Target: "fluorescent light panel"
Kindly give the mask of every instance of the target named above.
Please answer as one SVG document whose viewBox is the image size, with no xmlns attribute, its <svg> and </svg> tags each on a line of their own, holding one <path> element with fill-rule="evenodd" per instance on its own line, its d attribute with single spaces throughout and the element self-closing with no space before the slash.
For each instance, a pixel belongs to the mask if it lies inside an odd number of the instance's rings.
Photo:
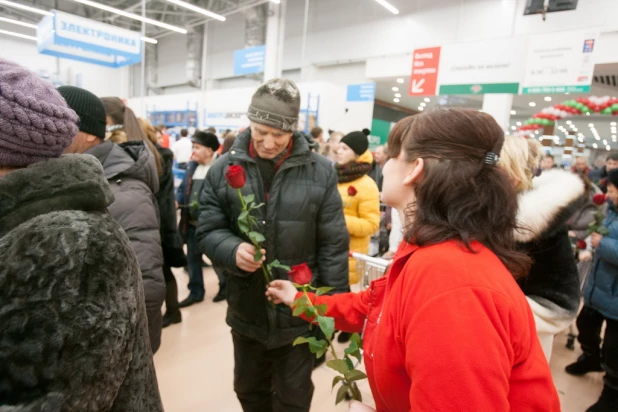
<svg viewBox="0 0 618 412">
<path fill-rule="evenodd" d="M 180 0 L 165 0 L 168 2 L 187 9 L 204 15 L 215 19 L 220 21 L 224 21 L 227 19 L 223 16 L 210 11 L 194 5 Z"/>
<path fill-rule="evenodd" d="M 141 16 L 108 6 L 88 0 L 71 0 L 73 1 L 103 10 L 122 16 L 143 22 L 183 34 L 187 34 L 187 30 L 171 25 L 154 20 L 149 18 L 145 18 Z"/>
<path fill-rule="evenodd" d="M 0 30 L 0 34 L 4 34 L 7 35 L 21 38 L 31 40 L 37 41 L 37 37 L 33 36 L 30 36 L 14 32 L 2 30 Z"/>
<path fill-rule="evenodd" d="M 0 0 L 0 4 L 19 9 L 39 14 L 44 15 L 51 15 L 51 13 L 40 9 L 24 5 L 10 1 L 6 0 Z"/>
<path fill-rule="evenodd" d="M 270 0 L 271 2 L 276 4 L 280 4 L 280 0 Z"/>
<path fill-rule="evenodd" d="M 388 1 L 384 0 L 375 0 L 377 3 L 381 5 L 385 8 L 392 13 L 396 15 L 399 14 L 399 10 L 389 3 Z"/>
<path fill-rule="evenodd" d="M 23 22 L 17 20 L 1 17 L 0 18 L 0 22 L 5 22 L 21 26 L 30 28 L 35 29 L 37 28 L 37 25 Z"/>
<path fill-rule="evenodd" d="M 155 39 L 143 36 L 141 36 L 140 39 L 145 42 L 153 44 L 157 44 L 159 42 Z"/>
</svg>

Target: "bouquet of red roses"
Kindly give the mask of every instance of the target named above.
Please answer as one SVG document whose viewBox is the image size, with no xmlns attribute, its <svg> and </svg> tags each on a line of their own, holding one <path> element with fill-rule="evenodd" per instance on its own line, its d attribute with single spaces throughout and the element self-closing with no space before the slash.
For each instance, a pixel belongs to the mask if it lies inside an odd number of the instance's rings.
<svg viewBox="0 0 618 412">
<path fill-rule="evenodd" d="M 362 344 L 360 335 L 356 333 L 352 334 L 348 348 L 344 352 L 343 357 L 338 356 L 332 343 L 335 330 L 335 323 L 334 318 L 325 316 L 328 308 L 326 304 L 314 305 L 306 292 L 313 291 L 318 296 L 325 294 L 333 289 L 329 287 L 315 288 L 311 286 L 312 274 L 310 268 L 304 263 L 294 267 L 288 272 L 290 279 L 303 294 L 293 302 L 293 316 L 303 316 L 318 325 L 326 339 L 300 337 L 295 340 L 294 345 L 307 343 L 311 352 L 320 359 L 329 349 L 334 359 L 327 361 L 326 365 L 341 374 L 334 378 L 332 385 L 333 388 L 341 382 L 336 398 L 336 405 L 345 399 L 346 394 L 350 393 L 354 400 L 362 401 L 362 395 L 355 382 L 367 378 L 365 373 L 355 368 L 352 358 L 356 358 L 358 363 L 362 362 Z"/>
<path fill-rule="evenodd" d="M 597 211 L 594 219 L 589 225 L 587 233 L 587 236 L 595 232 L 605 236 L 609 234 L 608 228 L 603 225 L 604 215 L 603 210 L 603 206 L 606 201 L 606 196 L 603 194 L 597 194 L 593 196 L 593 202 L 597 207 Z"/>
</svg>

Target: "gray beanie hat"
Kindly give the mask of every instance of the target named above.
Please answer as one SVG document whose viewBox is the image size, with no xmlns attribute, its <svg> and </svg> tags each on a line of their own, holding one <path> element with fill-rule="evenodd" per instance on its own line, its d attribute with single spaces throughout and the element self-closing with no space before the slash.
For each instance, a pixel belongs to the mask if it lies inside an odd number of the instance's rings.
<svg viewBox="0 0 618 412">
<path fill-rule="evenodd" d="M 294 82 L 290 80 L 280 78 L 276 78 L 271 80 L 259 87 L 253 96 L 248 112 L 248 118 L 253 122 L 273 127 L 288 132 L 294 132 L 297 128 L 299 118 L 300 106 L 300 91 Z"/>
</svg>

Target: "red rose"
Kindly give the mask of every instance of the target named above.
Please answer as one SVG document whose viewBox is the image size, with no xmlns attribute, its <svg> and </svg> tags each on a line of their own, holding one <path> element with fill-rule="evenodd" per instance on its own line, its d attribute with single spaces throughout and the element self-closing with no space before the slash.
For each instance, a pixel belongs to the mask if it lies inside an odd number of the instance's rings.
<svg viewBox="0 0 618 412">
<path fill-rule="evenodd" d="M 579 240 L 577 243 L 577 248 L 581 250 L 585 250 L 587 246 L 587 243 L 583 240 Z"/>
<path fill-rule="evenodd" d="M 240 189 L 244 187 L 246 183 L 246 177 L 245 172 L 243 167 L 239 165 L 230 165 L 226 173 L 225 177 L 229 186 L 235 189 Z"/>
<path fill-rule="evenodd" d="M 291 281 L 299 285 L 310 284 L 312 279 L 312 274 L 311 270 L 305 262 L 303 264 L 292 267 L 290 272 L 288 272 Z"/>
<path fill-rule="evenodd" d="M 355 197 L 358 192 L 357 190 L 354 186 L 350 186 L 349 188 L 348 186 L 348 192 L 347 190 L 348 195 L 353 197 L 354 195 Z"/>
<path fill-rule="evenodd" d="M 599 206 L 603 205 L 606 201 L 606 198 L 604 194 L 597 194 L 593 196 L 593 203 Z"/>
</svg>

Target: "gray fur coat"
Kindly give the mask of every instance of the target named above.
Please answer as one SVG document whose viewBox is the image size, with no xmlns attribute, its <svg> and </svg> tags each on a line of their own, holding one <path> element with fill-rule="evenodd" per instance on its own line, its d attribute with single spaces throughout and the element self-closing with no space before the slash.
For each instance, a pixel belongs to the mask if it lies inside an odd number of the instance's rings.
<svg viewBox="0 0 618 412">
<path fill-rule="evenodd" d="M 142 283 L 138 264 L 125 233 L 106 211 L 113 198 L 100 163 L 93 157 L 85 155 L 68 155 L 60 158 L 38 163 L 0 178 L 0 344 L 0 412 L 51 411 L 162 411 L 162 407 L 149 342 Z"/>
</svg>

